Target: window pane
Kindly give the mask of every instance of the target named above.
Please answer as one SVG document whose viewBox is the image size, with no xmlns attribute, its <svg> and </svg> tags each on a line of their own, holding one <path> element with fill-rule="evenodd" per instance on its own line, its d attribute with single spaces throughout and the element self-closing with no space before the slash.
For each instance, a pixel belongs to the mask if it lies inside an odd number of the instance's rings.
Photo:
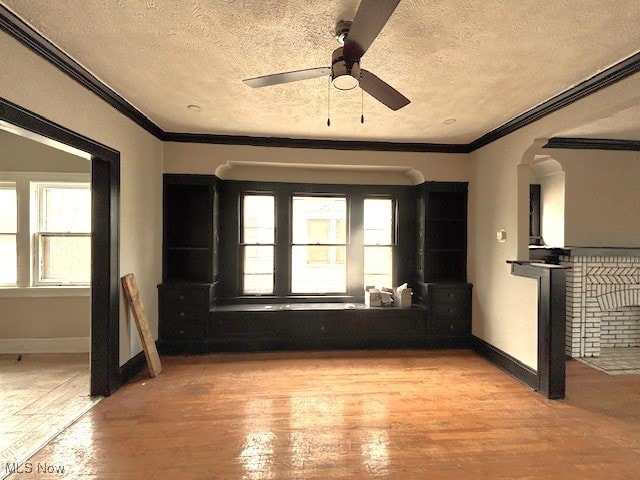
<svg viewBox="0 0 640 480">
<path fill-rule="evenodd" d="M 17 205 L 16 192 L 15 188 L 0 187 L 0 212 L 3 212 L 0 216 L 0 233 L 17 233 Z"/>
<path fill-rule="evenodd" d="M 40 225 L 43 232 L 85 232 L 87 233 L 91 231 L 91 192 L 88 185 L 83 188 L 61 187 L 44 187 L 41 192 L 42 196 Z"/>
<path fill-rule="evenodd" d="M 364 286 L 389 287 L 393 287 L 392 282 L 392 247 L 365 247 L 364 256 Z"/>
<path fill-rule="evenodd" d="M 274 247 L 270 246 L 244 246 L 243 277 L 243 294 L 269 294 L 273 293 L 274 277 L 273 269 L 274 261 Z"/>
<path fill-rule="evenodd" d="M 265 195 L 245 195 L 243 199 L 243 243 L 266 244 L 274 244 L 274 220 L 275 216 L 274 211 L 274 197 Z"/>
<path fill-rule="evenodd" d="M 292 203 L 293 215 L 292 224 L 293 244 L 345 244 L 347 240 L 346 229 L 346 198 L 326 197 L 293 197 Z"/>
<path fill-rule="evenodd" d="M 364 199 L 364 241 L 365 245 L 389 245 L 393 243 L 393 201 L 390 199 Z"/>
<path fill-rule="evenodd" d="M 292 293 L 346 293 L 346 266 L 345 262 L 346 246 L 292 246 Z"/>
<path fill-rule="evenodd" d="M 41 265 L 40 280 L 67 283 L 90 283 L 91 241 L 90 236 L 40 236 L 40 259 Z"/>
<path fill-rule="evenodd" d="M 0 284 L 16 284 L 17 266 L 16 241 L 16 235 L 12 234 L 0 234 Z"/>
</svg>

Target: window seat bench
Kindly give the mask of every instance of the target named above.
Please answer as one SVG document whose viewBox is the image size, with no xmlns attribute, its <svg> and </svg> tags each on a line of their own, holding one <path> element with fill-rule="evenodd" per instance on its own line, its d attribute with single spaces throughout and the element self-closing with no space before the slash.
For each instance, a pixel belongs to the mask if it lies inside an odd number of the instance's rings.
<svg viewBox="0 0 640 480">
<path fill-rule="evenodd" d="M 216 295 L 215 285 L 210 284 L 163 285 L 159 289 L 161 302 L 158 347 L 162 354 L 191 354 L 230 351 L 252 351 L 322 349 L 428 348 L 433 347 L 468 347 L 471 341 L 470 314 L 470 284 L 434 285 L 417 298 L 421 301 L 409 308 L 387 307 L 368 307 L 361 303 L 352 304 L 327 299 L 323 302 L 307 299 L 282 298 L 245 301 L 238 298 L 225 299 Z"/>
<path fill-rule="evenodd" d="M 272 303 L 268 304 L 237 304 L 217 305 L 210 307 L 207 329 L 209 339 L 222 347 L 241 350 L 327 348 L 385 348 L 420 347 L 424 346 L 426 311 L 421 305 L 408 308 L 384 307 L 367 307 L 363 304 L 351 304 L 354 308 L 347 308 L 345 303 Z"/>
</svg>

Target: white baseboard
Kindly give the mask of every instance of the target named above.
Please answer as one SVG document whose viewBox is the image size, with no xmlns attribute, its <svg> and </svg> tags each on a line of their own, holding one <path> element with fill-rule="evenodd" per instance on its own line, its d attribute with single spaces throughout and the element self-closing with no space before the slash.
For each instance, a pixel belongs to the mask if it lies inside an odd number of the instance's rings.
<svg viewBox="0 0 640 480">
<path fill-rule="evenodd" d="M 90 351 L 90 337 L 65 337 L 63 338 L 18 338 L 0 339 L 0 354 L 8 354 L 23 353 L 28 354 L 51 353 L 82 353 Z"/>
</svg>

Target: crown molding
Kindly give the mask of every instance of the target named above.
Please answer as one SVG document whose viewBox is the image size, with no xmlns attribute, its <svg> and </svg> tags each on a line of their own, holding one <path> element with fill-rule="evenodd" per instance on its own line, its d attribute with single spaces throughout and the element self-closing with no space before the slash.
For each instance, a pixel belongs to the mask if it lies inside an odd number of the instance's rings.
<svg viewBox="0 0 640 480">
<path fill-rule="evenodd" d="M 93 93 L 157 138 L 161 138 L 165 132 L 126 100 L 106 85 L 55 45 L 44 37 L 6 7 L 0 4 L 0 29 L 7 33 L 31 50 L 42 57 L 64 73 Z"/>
<path fill-rule="evenodd" d="M 214 144 L 244 145 L 274 147 L 326 149 L 341 150 L 382 151 L 416 152 L 453 153 L 470 153 L 466 144 L 416 143 L 387 142 L 375 141 L 352 141 L 309 139 L 301 139 L 281 137 L 267 137 L 224 135 L 181 133 L 169 132 L 163 137 L 163 141 Z"/>
<path fill-rule="evenodd" d="M 611 85 L 640 71 L 640 51 L 605 70 L 574 86 L 564 91 L 543 103 L 519 115 L 513 119 L 475 140 L 468 145 L 471 152 L 532 123 L 587 96 Z"/>
<path fill-rule="evenodd" d="M 481 148 L 574 102 L 640 71 L 640 52 L 635 54 L 518 116 L 467 144 L 458 144 L 362 141 L 319 140 L 278 137 L 264 137 L 166 132 L 130 103 L 98 79 L 73 59 L 4 6 L 0 4 L 0 28 L 49 62 L 157 138 L 164 141 L 238 145 L 346 150 L 452 153 L 469 153 Z"/>
<path fill-rule="evenodd" d="M 632 151 L 640 151 L 640 141 L 636 140 L 603 139 L 587 138 L 564 137 L 554 137 L 549 139 L 547 143 L 542 148 L 573 149 L 586 149 L 609 150 Z"/>
</svg>

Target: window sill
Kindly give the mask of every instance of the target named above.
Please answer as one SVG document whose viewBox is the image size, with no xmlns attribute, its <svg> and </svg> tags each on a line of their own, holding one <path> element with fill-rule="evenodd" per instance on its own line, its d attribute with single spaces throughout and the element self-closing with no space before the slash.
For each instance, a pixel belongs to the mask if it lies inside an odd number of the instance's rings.
<svg viewBox="0 0 640 480">
<path fill-rule="evenodd" d="M 91 288 L 87 286 L 73 287 L 46 286 L 44 287 L 0 287 L 0 298 L 22 298 L 45 297 L 89 297 L 91 294 Z"/>
</svg>

